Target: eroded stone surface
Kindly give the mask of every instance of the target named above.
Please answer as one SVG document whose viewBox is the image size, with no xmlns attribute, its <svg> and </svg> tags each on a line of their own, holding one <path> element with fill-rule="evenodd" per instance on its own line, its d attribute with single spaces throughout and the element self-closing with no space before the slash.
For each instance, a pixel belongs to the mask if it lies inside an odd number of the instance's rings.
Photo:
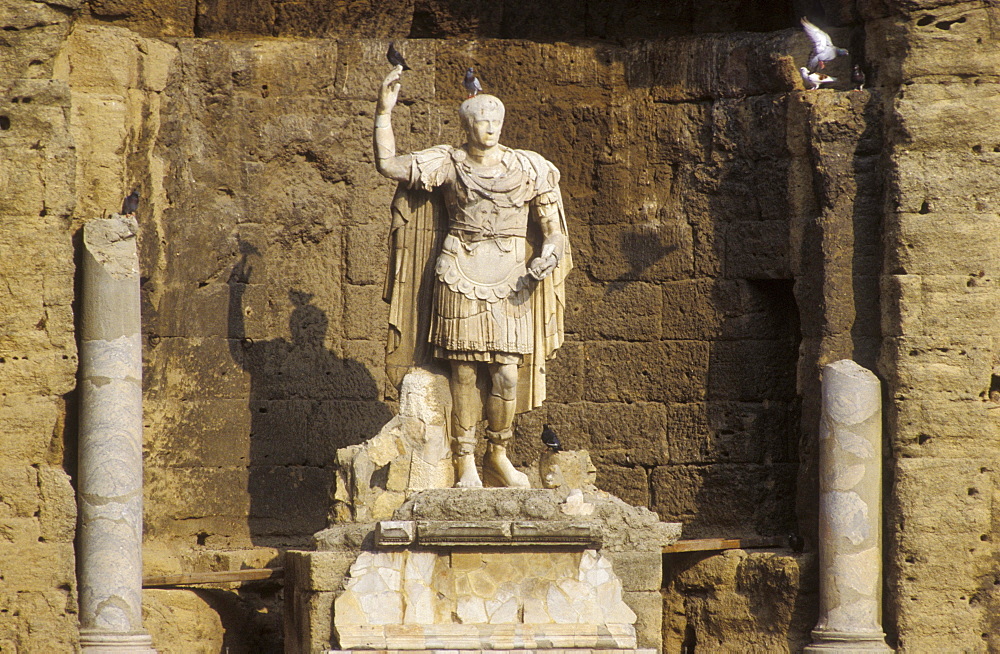
<svg viewBox="0 0 1000 654">
<path fill-rule="evenodd" d="M 334 627 L 341 647 L 371 647 L 375 641 L 389 648 L 411 646 L 416 643 L 428 648 L 434 639 L 477 637 L 497 648 L 525 646 L 531 642 L 549 641 L 550 647 L 583 646 L 593 647 L 610 638 L 616 647 L 635 647 L 634 623 L 637 617 L 622 600 L 622 586 L 609 560 L 593 550 L 570 552 L 519 552 L 498 551 L 455 553 L 428 551 L 362 552 L 351 568 L 345 590 L 334 602 Z M 515 625 L 507 631 L 492 625 Z M 372 631 L 370 627 L 383 625 L 384 629 Z M 570 630 L 549 625 L 572 626 Z M 406 630 L 390 625 L 407 625 Z"/>
</svg>

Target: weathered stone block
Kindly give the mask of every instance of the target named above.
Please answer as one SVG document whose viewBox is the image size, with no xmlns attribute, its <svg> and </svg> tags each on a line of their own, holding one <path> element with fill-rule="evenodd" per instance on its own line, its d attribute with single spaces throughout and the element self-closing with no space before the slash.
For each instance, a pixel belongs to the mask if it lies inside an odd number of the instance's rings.
<svg viewBox="0 0 1000 654">
<path fill-rule="evenodd" d="M 695 103 L 664 104 L 656 105 L 653 109 L 655 136 L 651 139 L 649 156 L 651 162 L 664 163 L 703 161 L 707 158 L 711 146 L 712 132 L 711 114 L 714 107 L 706 102 Z"/>
<path fill-rule="evenodd" d="M 662 586 L 662 554 L 658 552 L 638 552 L 625 551 L 621 552 L 610 552 L 606 554 L 612 563 L 615 572 L 621 580 L 623 589 L 626 593 L 625 600 L 636 611 L 635 607 L 630 603 L 628 593 L 639 591 L 654 591 L 658 594 Z"/>
<path fill-rule="evenodd" d="M 797 319 L 790 280 L 724 280 L 694 279 L 663 284 L 663 338 L 708 340 L 779 339 L 794 335 L 794 329 Z"/>
<path fill-rule="evenodd" d="M 569 284 L 567 290 L 567 311 L 566 330 L 578 334 L 585 340 L 604 340 L 652 341 L 660 339 L 662 316 L 662 292 L 658 286 L 641 282 L 612 284 L 602 287 L 598 285 L 584 285 L 583 281 L 578 279 L 576 284 Z"/>
<path fill-rule="evenodd" d="M 257 414 L 256 407 L 248 406 L 247 399 L 212 399 L 181 401 L 164 398 L 160 402 L 146 402 L 148 415 L 152 416 L 147 438 L 153 447 L 149 461 L 154 465 L 190 467 L 230 467 L 249 464 L 251 456 L 251 433 L 256 447 L 259 440 L 268 436 L 266 430 L 254 430 L 259 418 L 269 414 Z M 292 422 L 285 425 L 293 433 L 297 433 Z M 198 434 L 198 438 L 192 438 L 192 434 Z"/>
<path fill-rule="evenodd" d="M 922 281 L 922 309 L 921 313 L 926 334 L 939 334 L 947 332 L 956 335 L 972 335 L 993 333 L 995 326 L 994 316 L 1000 303 L 997 282 L 980 269 L 971 271 L 963 275 L 924 275 Z"/>
<path fill-rule="evenodd" d="M 726 245 L 726 262 L 724 267 L 726 278 L 765 279 L 786 279 L 790 277 L 790 271 L 788 259 L 788 222 L 781 220 L 739 222 L 729 225 L 725 233 Z"/>
<path fill-rule="evenodd" d="M 27 542 L 19 545 L 6 545 L 0 549 L 0 567 L 4 572 L 3 586 L 7 589 L 15 589 L 19 595 L 31 592 L 45 594 L 51 599 L 59 596 L 62 600 L 61 606 L 67 606 L 69 592 L 76 587 L 76 580 L 74 547 L 72 542 L 60 543 L 36 542 L 31 543 Z M 51 617 L 51 607 L 39 608 L 38 618 Z M 32 565 L 23 565 L 24 561 L 30 561 Z"/>
<path fill-rule="evenodd" d="M 708 366 L 708 397 L 715 400 L 757 401 L 766 400 L 789 400 L 795 398 L 797 349 L 795 343 L 788 341 L 719 341 L 712 343 Z"/>
<path fill-rule="evenodd" d="M 816 622 L 817 590 L 815 583 L 816 556 L 812 554 L 789 555 L 773 551 L 753 552 L 742 550 L 732 550 L 716 555 L 668 555 L 665 559 L 667 584 L 664 604 L 669 607 L 665 614 L 664 651 L 674 651 L 685 642 L 711 643 L 713 648 L 727 652 L 756 651 L 797 651 L 810 642 L 810 632 Z"/>
<path fill-rule="evenodd" d="M 592 225 L 590 231 L 593 247 L 593 257 L 590 263 L 592 272 L 598 280 L 625 284 L 631 281 L 667 281 L 689 277 L 693 270 L 693 249 L 694 245 L 691 226 L 685 221 L 671 218 L 646 225 Z"/>
<path fill-rule="evenodd" d="M 339 591 L 343 589 L 345 578 L 352 564 L 357 557 L 357 552 L 335 551 L 318 551 L 314 552 L 290 551 L 288 564 L 294 569 L 295 579 L 294 583 L 299 590 L 307 589 L 311 591 Z"/>
<path fill-rule="evenodd" d="M 180 654 L 186 652 L 205 652 L 225 649 L 224 643 L 227 627 L 214 602 L 210 603 L 198 591 L 190 589 L 145 589 L 142 594 L 143 625 L 153 639 L 153 645 L 157 652 Z"/>
<path fill-rule="evenodd" d="M 892 79 L 912 80 L 930 75 L 991 75 L 1000 70 L 990 48 L 996 39 L 991 27 L 991 15 L 985 8 L 963 6 L 953 13 L 941 15 L 939 3 L 922 0 L 913 4 L 921 8 L 912 12 L 901 36 L 907 43 L 907 55 L 902 59 L 898 79 L 894 74 Z"/>
<path fill-rule="evenodd" d="M 776 52 L 795 52 L 794 47 L 799 48 L 806 58 L 805 43 L 793 44 L 791 40 L 799 35 L 787 31 L 770 34 L 731 34 L 693 39 L 677 39 L 644 43 L 631 47 L 626 64 L 626 76 L 631 86 L 650 87 L 655 100 L 675 102 L 713 97 L 736 97 L 790 90 L 795 78 L 792 74 L 796 72 L 780 57 L 771 56 Z M 745 67 L 745 61 L 756 61 L 755 67 Z"/>
<path fill-rule="evenodd" d="M 566 341 L 557 351 L 555 357 L 547 362 L 547 401 L 551 403 L 570 403 L 582 400 L 588 380 L 585 346 L 580 342 Z"/>
<path fill-rule="evenodd" d="M 0 466 L 0 486 L 3 490 L 0 496 L 0 515 L 7 517 L 29 517 L 34 516 L 39 507 L 40 492 L 37 472 L 34 466 L 23 464 L 17 465 L 8 465 Z"/>
<path fill-rule="evenodd" d="M 188 399 L 211 397 L 223 399 L 237 399 L 245 397 L 254 380 L 242 364 L 245 357 L 252 356 L 243 351 L 239 342 L 221 338 L 188 339 L 182 338 L 165 338 L 149 354 L 150 367 L 165 376 L 161 381 L 156 374 L 144 384 L 156 388 L 165 389 L 168 378 L 173 397 Z M 281 361 L 282 366 L 289 366 L 289 361 Z M 279 368 L 276 372 L 281 375 L 284 371 Z"/>
<path fill-rule="evenodd" d="M 991 175 L 984 174 L 984 170 L 994 169 L 1000 161 L 994 161 L 992 156 L 984 156 L 973 151 L 963 152 L 936 149 L 927 151 L 904 151 L 894 156 L 896 171 L 888 190 L 897 212 L 911 214 L 931 214 L 938 217 L 950 214 L 968 214 L 971 205 L 984 211 L 995 211 L 1000 204 L 1000 182 Z M 974 203 L 970 205 L 970 193 L 974 189 Z"/>
<path fill-rule="evenodd" d="M 335 473 L 327 469 L 302 466 L 289 467 L 260 465 L 251 467 L 248 472 L 248 491 L 250 502 L 248 517 L 251 533 L 262 538 L 272 537 L 287 538 L 292 535 L 315 533 L 326 526 Z"/>
<path fill-rule="evenodd" d="M 65 402 L 62 397 L 42 396 L 35 394 L 9 393 L 0 407 L 0 422 L 4 427 L 0 432 L 0 465 L 22 465 L 27 462 L 40 462 L 46 460 L 55 431 L 61 420 L 65 407 Z M 7 364 L 0 362 L 0 371 Z"/>
<path fill-rule="evenodd" d="M 598 469 L 597 486 L 631 504 L 638 506 L 648 506 L 651 500 L 649 474 L 645 468 L 638 466 L 632 466 L 616 465 L 611 457 L 596 453 L 593 458 Z"/>
<path fill-rule="evenodd" d="M 380 400 L 382 396 L 382 389 L 387 385 L 385 369 L 385 346 L 383 342 L 372 340 L 352 340 L 343 342 L 343 374 L 339 386 L 343 389 L 340 397 L 355 399 Z"/>
<path fill-rule="evenodd" d="M 894 371 L 897 393 L 905 393 L 906 397 L 914 399 L 957 400 L 969 400 L 978 398 L 983 391 L 987 389 L 993 368 L 988 350 L 990 343 L 984 339 L 972 337 L 914 336 L 884 339 L 881 368 Z"/>
<path fill-rule="evenodd" d="M 683 519 L 686 538 L 714 537 L 721 533 L 733 536 L 742 535 L 755 535 L 756 528 L 788 533 L 790 516 L 794 515 L 793 507 L 796 466 L 792 464 L 781 464 L 766 466 L 750 465 L 716 464 L 707 466 L 661 466 L 653 469 L 651 485 L 658 490 L 653 498 L 652 508 L 665 519 Z"/>
<path fill-rule="evenodd" d="M 785 133 L 788 96 L 784 94 L 769 94 L 747 98 L 718 100 L 711 105 L 711 150 L 724 158 L 736 156 L 758 163 L 785 159 L 788 155 Z"/>
<path fill-rule="evenodd" d="M 658 589 L 654 591 L 626 591 L 622 593 L 622 599 L 637 616 L 635 624 L 637 647 L 653 648 L 662 652 L 663 597 Z"/>
<path fill-rule="evenodd" d="M 968 279 L 982 271 L 984 276 L 995 278 L 998 272 L 996 259 L 991 255 L 1000 245 L 1000 222 L 987 213 L 954 213 L 944 218 L 940 215 L 918 214 L 896 214 L 893 247 L 887 249 L 886 268 L 896 274 L 946 275 L 964 276 Z M 978 281 L 985 281 L 981 276 Z"/>
<path fill-rule="evenodd" d="M 618 463 L 628 462 L 640 465 L 657 465 L 667 463 L 668 458 L 666 433 L 668 429 L 667 411 L 661 403 L 637 402 L 629 404 L 588 403 L 584 405 L 586 422 L 590 437 L 590 449 L 609 456 Z"/>
<path fill-rule="evenodd" d="M 377 284 L 381 294 L 381 284 L 385 276 L 388 256 L 388 218 L 381 224 L 348 227 L 347 234 L 347 241 L 346 278 L 353 284 L 365 285 L 370 284 Z"/>
<path fill-rule="evenodd" d="M 744 462 L 748 463 L 787 462 L 794 451 L 798 435 L 797 415 L 792 405 L 782 402 L 751 403 L 725 402 L 706 402 L 702 403 L 671 403 L 666 406 L 667 442 L 670 463 Z"/>
<path fill-rule="evenodd" d="M 363 339 L 374 340 L 382 342 L 386 339 L 388 314 L 388 304 L 382 301 L 382 287 L 372 284 L 363 286 L 351 285 L 345 286 L 344 291 L 345 306 L 344 313 L 344 329 L 345 337 L 349 339 Z"/>
<path fill-rule="evenodd" d="M 666 341 L 655 343 L 617 343 L 611 342 L 586 344 L 589 386 L 585 389 L 585 399 L 604 402 L 665 401 L 694 401 L 705 398 L 709 356 L 709 347 L 707 343 L 692 341 Z"/>
<path fill-rule="evenodd" d="M 905 531 L 945 534 L 987 533 L 991 530 L 993 485 L 991 474 L 983 465 L 982 461 L 963 459 L 933 459 L 924 457 L 919 459 L 897 459 L 895 467 L 895 484 L 894 493 L 898 498 L 935 497 L 935 502 L 909 502 L 899 507 L 905 521 Z"/>
<path fill-rule="evenodd" d="M 905 334 L 917 334 L 922 333 L 921 313 L 923 305 L 922 300 L 922 276 L 916 275 L 893 274 L 881 276 L 880 297 L 883 305 L 881 327 L 884 336 L 901 336 Z"/>
<path fill-rule="evenodd" d="M 77 515 L 75 491 L 66 472 L 60 467 L 42 465 L 37 467 L 38 485 L 41 500 L 39 508 L 40 538 L 48 542 L 73 542 L 76 533 Z"/>
<path fill-rule="evenodd" d="M 968 651 L 985 651 L 982 635 L 988 609 L 986 603 L 972 603 L 968 594 L 961 591 L 939 591 L 914 588 L 905 594 L 909 601 L 899 602 L 897 621 L 903 633 L 899 645 L 909 651 L 930 651 L 942 648 L 955 648 Z M 927 605 L 939 607 L 929 615 L 918 608 Z"/>
</svg>

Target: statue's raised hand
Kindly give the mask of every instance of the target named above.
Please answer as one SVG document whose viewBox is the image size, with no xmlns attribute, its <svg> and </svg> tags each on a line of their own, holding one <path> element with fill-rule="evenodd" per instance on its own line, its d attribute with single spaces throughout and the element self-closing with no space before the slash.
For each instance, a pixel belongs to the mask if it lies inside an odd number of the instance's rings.
<svg viewBox="0 0 1000 654">
<path fill-rule="evenodd" d="M 382 82 L 378 101 L 377 114 L 386 114 L 391 112 L 397 102 L 401 85 L 399 79 L 403 69 L 402 66 L 396 66 L 385 78 Z"/>
</svg>

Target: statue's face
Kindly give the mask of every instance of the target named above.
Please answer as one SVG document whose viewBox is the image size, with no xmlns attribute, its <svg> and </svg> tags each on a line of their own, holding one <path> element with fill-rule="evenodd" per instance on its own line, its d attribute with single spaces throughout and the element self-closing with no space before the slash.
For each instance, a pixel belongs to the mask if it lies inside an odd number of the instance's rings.
<svg viewBox="0 0 1000 654">
<path fill-rule="evenodd" d="M 467 123 L 467 137 L 471 144 L 480 148 L 490 148 L 498 145 L 503 124 L 503 116 L 500 112 L 490 111 L 477 116 L 471 122 Z"/>
</svg>

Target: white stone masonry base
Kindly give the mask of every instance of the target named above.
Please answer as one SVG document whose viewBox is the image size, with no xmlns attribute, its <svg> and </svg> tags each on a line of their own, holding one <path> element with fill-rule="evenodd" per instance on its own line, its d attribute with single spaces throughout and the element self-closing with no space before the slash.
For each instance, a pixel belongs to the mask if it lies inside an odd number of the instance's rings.
<svg viewBox="0 0 1000 654">
<path fill-rule="evenodd" d="M 534 649 L 431 649 L 415 650 L 385 649 L 367 650 L 332 650 L 325 650 L 323 654 L 358 654 L 362 651 L 366 654 L 509 654 L 538 654 L 540 650 Z M 544 650 L 545 654 L 656 654 L 657 650 L 653 649 L 625 649 L 559 648 Z"/>
</svg>

